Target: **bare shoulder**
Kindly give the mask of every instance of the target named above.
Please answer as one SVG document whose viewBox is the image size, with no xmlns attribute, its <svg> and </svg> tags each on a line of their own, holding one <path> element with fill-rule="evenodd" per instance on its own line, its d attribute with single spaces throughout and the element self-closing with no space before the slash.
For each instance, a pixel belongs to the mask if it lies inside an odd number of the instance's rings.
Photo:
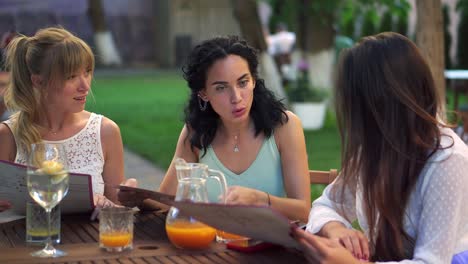
<svg viewBox="0 0 468 264">
<path fill-rule="evenodd" d="M 187 161 L 194 162 L 198 162 L 197 158 L 199 153 L 199 149 L 195 147 L 192 148 L 191 144 L 190 139 L 193 134 L 193 130 L 188 126 L 185 124 L 182 129 L 180 134 L 179 137 L 176 149 L 176 155 L 183 158 Z"/>
<path fill-rule="evenodd" d="M 0 149 L 0 160 L 3 160 L 14 161 L 16 154 L 16 143 L 12 132 L 9 127 L 5 124 L 4 123 L 0 123 L 0 146 L 2 146 Z"/>
<path fill-rule="evenodd" d="M 117 124 L 113 121 L 107 117 L 103 117 L 101 124 L 101 136 L 102 146 L 105 158 L 107 162 L 110 157 L 123 157 L 123 144 L 119 128 Z M 124 162 L 123 161 L 118 162 Z"/>
<path fill-rule="evenodd" d="M 177 145 L 179 145 L 184 148 L 190 146 L 190 138 L 192 135 L 193 131 L 186 125 L 185 124 L 182 128 L 179 136 Z"/>
<path fill-rule="evenodd" d="M 2 146 L 6 146 L 2 143 L 11 143 L 15 144 L 15 142 L 13 134 L 9 127 L 4 123 L 0 123 L 0 141 Z"/>
<path fill-rule="evenodd" d="M 292 112 L 290 111 L 286 111 L 286 114 L 288 118 L 288 122 L 287 122 L 276 128 L 275 133 L 275 140 L 277 144 L 279 149 L 281 149 L 281 146 L 290 144 L 295 138 L 299 137 L 303 138 L 304 136 L 301 120 Z"/>
<path fill-rule="evenodd" d="M 181 132 L 180 136 L 184 138 L 188 137 L 186 136 L 191 136 L 192 133 L 190 128 L 185 124 L 182 129 Z"/>
<path fill-rule="evenodd" d="M 302 131 L 302 124 L 300 119 L 294 113 L 290 111 L 286 111 L 286 114 L 288 118 L 288 121 L 280 126 L 275 130 L 275 134 L 277 134 L 280 136 L 284 134 L 288 134 L 292 132 L 300 130 Z"/>
<path fill-rule="evenodd" d="M 120 136 L 120 130 L 118 125 L 112 120 L 104 116 L 103 116 L 101 124 L 101 134 L 102 138 L 111 137 Z"/>
</svg>

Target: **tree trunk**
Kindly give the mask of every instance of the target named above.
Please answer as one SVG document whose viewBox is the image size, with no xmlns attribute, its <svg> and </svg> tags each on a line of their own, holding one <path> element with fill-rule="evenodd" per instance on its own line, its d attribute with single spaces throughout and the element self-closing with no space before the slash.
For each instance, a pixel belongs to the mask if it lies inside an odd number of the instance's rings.
<svg viewBox="0 0 468 264">
<path fill-rule="evenodd" d="M 267 51 L 267 46 L 265 38 L 258 13 L 257 6 L 257 2 L 254 0 L 233 0 L 232 2 L 234 10 L 234 15 L 238 20 L 243 37 L 247 40 L 249 44 L 253 46 L 263 52 Z"/>
<path fill-rule="evenodd" d="M 439 93 L 439 101 L 442 107 L 441 117 L 445 119 L 446 115 L 445 110 L 446 101 L 445 90 L 445 81 L 444 72 L 445 68 L 444 57 L 444 47 L 443 24 L 441 0 L 416 0 L 417 20 L 416 42 L 418 46 L 422 51 L 431 69 L 434 79 L 436 87 Z"/>
<path fill-rule="evenodd" d="M 239 23 L 241 32 L 243 36 L 249 44 L 259 50 L 260 71 L 266 83 L 266 86 L 273 91 L 278 99 L 282 99 L 287 102 L 287 98 L 281 83 L 280 75 L 275 65 L 273 58 L 267 52 L 267 45 L 265 37 L 258 13 L 257 6 L 257 2 L 254 0 L 232 0 L 232 4 L 234 11 L 234 15 Z"/>
<path fill-rule="evenodd" d="M 322 14 L 319 16 L 306 16 L 305 25 L 305 50 L 313 54 L 332 48 L 334 43 L 335 31 L 333 27 L 333 14 Z"/>
<path fill-rule="evenodd" d="M 100 63 L 107 66 L 116 65 L 121 65 L 122 63 L 120 55 L 116 47 L 116 45 L 111 33 L 108 29 L 105 22 L 104 12 L 101 0 L 88 0 L 88 10 L 94 32 L 94 36 L 96 52 L 98 56 Z"/>
<path fill-rule="evenodd" d="M 333 84 L 332 79 L 332 75 L 335 51 L 334 46 L 335 31 L 333 27 L 333 21 L 334 17 L 332 13 L 310 14 L 310 6 L 312 1 L 308 0 L 302 0 L 299 12 L 298 21 L 299 28 L 298 35 L 300 49 L 303 53 L 302 57 L 307 60 L 309 66 L 309 79 L 312 86 L 316 88 L 331 89 Z"/>
<path fill-rule="evenodd" d="M 106 28 L 104 13 L 102 4 L 101 0 L 88 0 L 89 12 L 90 17 L 92 26 L 95 32 L 102 32 L 107 31 L 107 26 Z"/>
<path fill-rule="evenodd" d="M 160 0 L 154 1 L 154 5 L 155 27 L 155 40 L 154 51 L 156 54 L 156 59 L 159 66 L 168 68 L 174 65 L 173 60 L 172 62 L 173 47 L 171 47 L 171 32 L 173 26 L 171 23 L 171 15 L 169 11 L 171 8 L 171 0 Z"/>
</svg>

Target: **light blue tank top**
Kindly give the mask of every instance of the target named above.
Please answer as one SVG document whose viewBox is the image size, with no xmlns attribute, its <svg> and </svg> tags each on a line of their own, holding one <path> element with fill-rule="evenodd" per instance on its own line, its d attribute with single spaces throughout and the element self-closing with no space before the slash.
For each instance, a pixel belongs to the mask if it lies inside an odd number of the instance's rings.
<svg viewBox="0 0 468 264">
<path fill-rule="evenodd" d="M 265 139 L 256 158 L 247 170 L 240 174 L 235 174 L 223 165 L 210 145 L 207 149 L 206 155 L 201 157 L 203 151 L 200 151 L 199 162 L 208 165 L 210 169 L 218 170 L 222 172 L 225 176 L 228 187 L 236 185 L 255 189 L 266 192 L 272 195 L 280 197 L 287 197 L 284 188 L 281 160 L 279 152 L 273 134 L 270 138 Z M 207 184 L 209 200 L 213 202 L 216 201 L 220 193 L 220 189 L 214 180 L 209 180 Z"/>
</svg>

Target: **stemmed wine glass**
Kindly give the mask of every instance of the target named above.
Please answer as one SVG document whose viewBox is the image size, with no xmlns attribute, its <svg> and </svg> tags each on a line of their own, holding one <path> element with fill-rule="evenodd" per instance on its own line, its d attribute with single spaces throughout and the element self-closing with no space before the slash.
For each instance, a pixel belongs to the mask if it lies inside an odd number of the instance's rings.
<svg viewBox="0 0 468 264">
<path fill-rule="evenodd" d="M 47 217 L 48 228 L 47 239 L 45 247 L 41 250 L 31 253 L 32 256 L 43 257 L 59 257 L 67 254 L 53 247 L 51 239 L 51 219 L 50 215 L 51 211 L 63 198 L 67 194 L 69 186 L 69 176 L 67 166 L 67 161 L 65 151 L 63 146 L 59 144 L 45 143 L 31 144 L 31 150 L 28 162 L 27 171 L 27 183 L 29 194 L 39 205 L 45 209 Z"/>
</svg>

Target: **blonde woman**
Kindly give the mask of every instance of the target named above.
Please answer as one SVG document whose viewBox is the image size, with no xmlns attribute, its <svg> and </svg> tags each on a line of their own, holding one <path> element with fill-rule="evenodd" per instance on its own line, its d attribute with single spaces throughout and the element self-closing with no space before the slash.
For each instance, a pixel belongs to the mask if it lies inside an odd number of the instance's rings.
<svg viewBox="0 0 468 264">
<path fill-rule="evenodd" d="M 0 124 L 0 159 L 18 163 L 25 164 L 32 143 L 43 141 L 64 144 L 66 149 L 70 172 L 91 174 L 94 194 L 97 208 L 117 202 L 116 191 L 107 186 L 119 184 L 124 179 L 123 156 L 123 147 L 119 127 L 111 120 L 103 116 L 85 111 L 85 104 L 90 91 L 90 86 L 94 68 L 94 56 L 90 48 L 86 43 L 63 28 L 50 27 L 39 31 L 32 37 L 18 36 L 8 45 L 6 53 L 6 65 L 11 74 L 11 83 L 6 92 L 5 101 L 8 108 L 17 112 L 8 120 Z"/>
</svg>

